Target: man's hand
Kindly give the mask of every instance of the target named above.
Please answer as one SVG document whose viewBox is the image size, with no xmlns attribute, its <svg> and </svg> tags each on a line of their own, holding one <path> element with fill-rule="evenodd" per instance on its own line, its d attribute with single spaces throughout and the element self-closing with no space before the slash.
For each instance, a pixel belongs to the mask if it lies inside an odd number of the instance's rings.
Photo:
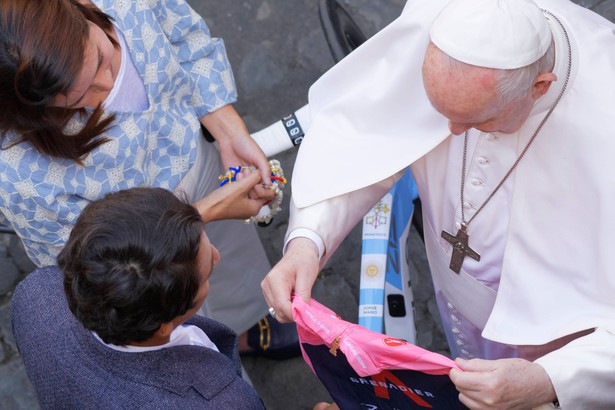
<svg viewBox="0 0 615 410">
<path fill-rule="evenodd" d="M 459 358 L 455 361 L 463 371 L 452 369 L 450 373 L 450 378 L 460 393 L 459 397 L 461 402 L 471 409 L 529 409 L 556 400 L 556 395 L 554 389 L 546 372 L 540 365 L 521 359 L 484 360 L 480 359 L 464 360 Z"/>
<path fill-rule="evenodd" d="M 282 323 L 293 322 L 291 308 L 291 296 L 294 292 L 308 303 L 311 296 L 311 290 L 319 271 L 319 265 L 318 250 L 315 244 L 307 238 L 297 237 L 289 242 L 285 255 L 272 269 L 261 283 L 265 299 L 268 305 L 274 308 L 276 313 L 275 318 Z"/>
<path fill-rule="evenodd" d="M 267 199 L 262 199 L 258 198 L 254 199 L 250 198 L 248 194 L 253 190 L 255 186 L 260 184 L 260 174 L 253 173 L 236 182 L 228 183 L 212 192 L 206 197 L 196 202 L 194 205 L 201 215 L 202 219 L 206 222 L 225 219 L 246 219 L 257 214 L 262 206 L 266 203 Z"/>
</svg>

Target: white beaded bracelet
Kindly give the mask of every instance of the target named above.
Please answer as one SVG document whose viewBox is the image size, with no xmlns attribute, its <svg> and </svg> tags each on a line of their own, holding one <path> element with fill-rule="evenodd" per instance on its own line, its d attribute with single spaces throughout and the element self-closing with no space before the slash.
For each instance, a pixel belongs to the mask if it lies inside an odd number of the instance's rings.
<svg viewBox="0 0 615 410">
<path fill-rule="evenodd" d="M 283 194 L 282 190 L 285 186 L 287 182 L 284 176 L 284 173 L 278 160 L 273 159 L 269 161 L 269 163 L 271 170 L 271 175 L 272 185 L 261 185 L 274 191 L 275 195 L 274 199 L 268 204 L 263 206 L 257 215 L 245 220 L 246 223 L 258 223 L 264 225 L 268 225 L 275 214 L 276 215 L 281 209 L 280 205 L 281 205 L 283 198 Z M 219 176 L 220 186 L 235 181 L 237 174 L 248 168 L 255 171 L 255 167 L 245 167 L 239 166 L 237 167 L 230 167 L 226 174 Z"/>
</svg>

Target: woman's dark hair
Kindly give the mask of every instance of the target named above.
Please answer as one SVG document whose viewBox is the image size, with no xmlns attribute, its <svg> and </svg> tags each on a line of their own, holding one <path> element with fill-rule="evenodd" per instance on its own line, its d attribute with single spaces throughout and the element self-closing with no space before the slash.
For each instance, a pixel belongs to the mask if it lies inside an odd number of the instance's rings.
<svg viewBox="0 0 615 410">
<path fill-rule="evenodd" d="M 51 107 L 50 103 L 55 96 L 68 92 L 83 65 L 84 48 L 89 35 L 88 20 L 108 33 L 113 29 L 110 18 L 94 5 L 82 5 L 76 0 L 2 0 L 0 11 L 0 142 L 5 150 L 5 133 L 14 132 L 18 137 L 17 141 L 11 141 L 8 147 L 26 141 L 32 144 L 39 152 L 53 156 L 78 161 L 93 149 L 107 141 L 103 138 L 97 138 L 112 124 L 113 116 L 102 118 L 103 111 L 100 105 L 89 114 L 86 109 Z M 68 134 L 65 129 L 69 121 L 75 114 L 87 119 L 84 127 L 76 132 Z M 111 39 L 112 43 L 117 46 L 115 40 Z"/>
<path fill-rule="evenodd" d="M 104 342 L 120 345 L 147 340 L 165 323 L 185 313 L 194 306 L 194 300 L 201 283 L 197 257 L 204 224 L 198 211 L 191 205 L 178 199 L 170 192 L 161 188 L 134 188 L 107 195 L 102 199 L 87 206 L 78 219 L 65 247 L 58 256 L 58 264 L 64 273 L 64 288 L 70 310 L 85 327 L 96 332 Z"/>
</svg>

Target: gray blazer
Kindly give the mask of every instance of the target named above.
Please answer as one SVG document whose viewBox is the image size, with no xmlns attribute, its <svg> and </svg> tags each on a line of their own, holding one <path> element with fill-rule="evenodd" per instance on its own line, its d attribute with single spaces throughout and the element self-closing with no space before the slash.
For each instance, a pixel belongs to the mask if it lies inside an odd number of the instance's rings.
<svg viewBox="0 0 615 410">
<path fill-rule="evenodd" d="M 13 332 L 28 375 L 35 389 L 42 408 L 65 409 L 248 409 L 264 409 L 263 403 L 251 386 L 242 379 L 236 336 L 229 328 L 212 320 L 196 316 L 187 322 L 203 329 L 219 349 L 221 353 L 200 346 L 178 346 L 144 353 L 130 353 L 115 351 L 103 345 L 77 321 L 68 308 L 62 285 L 62 274 L 58 267 L 46 267 L 35 271 L 19 284 L 12 298 L 12 316 Z"/>
</svg>

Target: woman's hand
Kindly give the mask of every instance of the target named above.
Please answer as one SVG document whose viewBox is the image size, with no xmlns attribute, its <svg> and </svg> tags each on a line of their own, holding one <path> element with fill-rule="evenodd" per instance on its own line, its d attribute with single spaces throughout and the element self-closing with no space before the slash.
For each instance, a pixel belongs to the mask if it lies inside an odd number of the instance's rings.
<svg viewBox="0 0 615 410">
<path fill-rule="evenodd" d="M 266 185 L 271 185 L 270 173 L 271 172 L 268 160 L 258 145 L 250 135 L 243 121 L 237 112 L 231 105 L 227 105 L 201 118 L 201 122 L 209 131 L 218 143 L 222 161 L 226 169 L 240 165 L 245 166 L 253 166 L 259 169 L 262 182 Z M 255 190 L 259 197 L 264 194 L 268 196 L 264 187 L 258 186 Z M 238 180 L 244 177 L 240 175 Z"/>
<path fill-rule="evenodd" d="M 255 186 L 260 185 L 261 177 L 258 172 L 253 172 L 232 183 L 228 183 L 212 192 L 207 196 L 193 204 L 197 209 L 206 223 L 217 220 L 226 219 L 246 219 L 257 214 L 261 207 L 269 201 L 269 199 L 257 198 L 250 198 L 248 193 L 253 190 Z M 270 192 L 273 191 L 260 187 Z"/>
</svg>

